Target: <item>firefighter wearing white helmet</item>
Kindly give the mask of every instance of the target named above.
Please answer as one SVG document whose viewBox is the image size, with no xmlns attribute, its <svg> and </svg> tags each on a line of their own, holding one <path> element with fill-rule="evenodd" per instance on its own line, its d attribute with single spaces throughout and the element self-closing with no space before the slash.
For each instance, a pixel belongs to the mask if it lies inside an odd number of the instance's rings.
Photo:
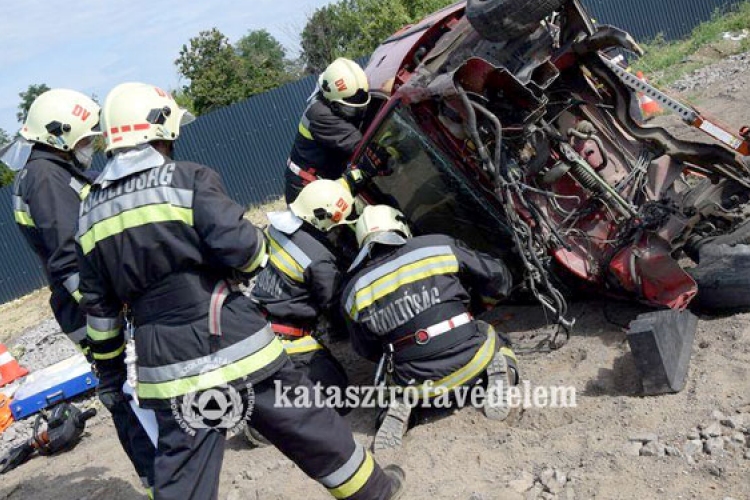
<svg viewBox="0 0 750 500">
<path fill-rule="evenodd" d="M 319 383 L 322 388 L 337 387 L 343 392 L 348 384 L 346 372 L 325 345 L 321 337 L 337 338 L 344 333 L 346 328 L 342 320 L 338 306 L 345 269 L 341 263 L 345 260 L 340 251 L 329 239 L 331 232 L 353 222 L 347 220 L 352 211 L 353 199 L 348 189 L 336 181 L 322 179 L 309 183 L 286 211 L 268 213 L 269 225 L 266 233 L 271 249 L 269 263 L 257 277 L 251 296 L 263 309 L 274 331 L 281 340 L 296 367 L 302 371 L 315 383 Z M 343 414 L 349 410 L 341 406 L 338 411 Z"/>
<path fill-rule="evenodd" d="M 319 77 L 316 91 L 311 98 L 301 118 L 288 161 L 288 167 L 285 172 L 286 188 L 285 195 L 287 203 L 291 203 L 299 193 L 303 186 L 317 178 L 336 179 L 344 174 L 348 162 L 362 138 L 360 127 L 362 118 L 370 101 L 369 86 L 366 74 L 357 63 L 345 58 L 338 58 L 327 67 Z"/>
<path fill-rule="evenodd" d="M 245 208 L 228 197 L 217 172 L 203 165 L 170 157 L 187 115 L 166 92 L 152 85 L 128 83 L 114 88 L 106 98 L 102 113 L 110 159 L 82 208 L 78 226 L 79 258 L 81 265 L 81 288 L 88 315 L 88 333 L 94 355 L 106 360 L 107 377 L 126 376 L 122 356 L 125 342 L 120 312 L 127 303 L 129 321 L 136 326 L 135 343 L 137 362 L 133 375 L 137 380 L 136 394 L 141 408 L 154 410 L 159 437 L 154 467 L 156 499 L 217 498 L 226 431 L 242 424 L 253 396 L 252 427 L 339 498 L 388 498 L 401 489 L 402 475 L 379 468 L 352 436 L 344 421 L 330 407 L 294 408 L 274 404 L 277 387 L 314 391 L 309 380 L 295 368 L 258 306 L 231 284 L 237 279 L 248 280 L 270 260 L 264 233 L 243 217 Z M 220 415 L 195 401 L 225 401 Z M 270 259 L 280 250 L 270 246 Z"/>
<path fill-rule="evenodd" d="M 435 234 L 413 237 L 403 214 L 389 205 L 366 206 L 357 222 L 356 234 L 361 250 L 350 270 L 350 277 L 342 295 L 343 314 L 349 327 L 352 346 L 357 353 L 374 362 L 380 362 L 375 381 L 376 385 L 384 381 L 393 385 L 418 389 L 413 393 L 430 399 L 464 385 L 471 386 L 482 379 L 488 388 L 484 411 L 489 418 L 504 420 L 510 413 L 507 398 L 509 386 L 519 383 L 517 363 L 508 341 L 497 334 L 490 325 L 474 318 L 473 303 L 492 304 L 509 293 L 511 282 L 510 272 L 502 261 L 469 248 L 463 243 L 448 236 Z M 398 446 L 412 419 L 412 408 L 398 398 L 392 401 L 379 426 L 374 443 L 375 450 Z"/>
<path fill-rule="evenodd" d="M 108 94 L 102 112 L 102 125 L 106 141 L 106 152 L 131 148 L 158 140 L 175 141 L 179 136 L 181 127 L 194 121 L 195 117 L 187 110 L 179 107 L 171 94 L 155 86 L 142 83 L 125 83 L 118 86 Z"/>
<path fill-rule="evenodd" d="M 18 226 L 44 266 L 51 291 L 50 304 L 62 331 L 85 352 L 90 361 L 99 362 L 90 352 L 86 332 L 86 315 L 80 303 L 82 296 L 79 288 L 80 270 L 76 254 L 75 235 L 80 205 L 89 192 L 91 181 L 84 171 L 90 166 L 94 152 L 94 140 L 99 134 L 99 105 L 84 94 L 68 89 L 52 89 L 38 96 L 30 106 L 26 119 L 19 132 L 19 137 L 3 155 L 3 160 L 18 172 L 13 188 L 14 215 Z M 149 486 L 153 479 L 153 462 L 155 449 L 128 403 L 121 399 L 121 404 L 107 404 L 123 447 L 144 484 Z M 114 390 L 122 395 L 122 384 Z"/>
</svg>

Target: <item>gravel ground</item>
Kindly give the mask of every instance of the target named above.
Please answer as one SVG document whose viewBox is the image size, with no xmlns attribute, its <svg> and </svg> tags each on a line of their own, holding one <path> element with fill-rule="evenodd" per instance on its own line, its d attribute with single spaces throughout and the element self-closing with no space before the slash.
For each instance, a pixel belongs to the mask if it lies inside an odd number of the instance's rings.
<svg viewBox="0 0 750 500">
<path fill-rule="evenodd" d="M 750 314 L 700 318 L 686 388 L 678 394 L 643 398 L 633 359 L 621 327 L 640 311 L 630 304 L 592 300 L 572 304 L 578 327 L 567 346 L 551 354 L 525 354 L 520 357 L 523 378 L 535 386 L 573 386 L 576 391 L 576 407 L 527 409 L 512 423 L 489 422 L 475 409 L 428 415 L 408 435 L 401 450 L 378 455 L 380 463 L 397 462 L 405 468 L 408 476 L 407 499 L 519 500 L 530 499 L 750 499 Z M 142 499 L 138 482 L 117 442 L 110 422 L 102 415 L 87 428 L 88 434 L 76 449 L 58 457 L 38 457 L 2 478 L 0 499 Z M 313 500 L 329 498 L 323 489 L 304 477 L 302 472 L 272 448 L 250 449 L 240 436 L 228 441 L 221 481 L 221 498 L 266 500 L 300 498 Z M 741 55 L 679 80 L 673 90 L 693 93 L 699 105 L 735 128 L 745 123 L 750 85 L 750 63 L 747 55 Z M 541 310 L 535 307 L 502 307 L 488 318 L 520 345 L 530 345 L 550 331 Z M 65 343 L 47 321 L 27 331 L 10 345 L 23 347 L 21 361 L 40 367 Z M 332 346 L 345 365 L 353 383 L 369 383 L 373 367 L 358 360 L 344 343 Z M 369 445 L 374 433 L 374 410 L 354 410 L 347 418 L 358 440 Z M 656 123 L 674 123 L 674 117 L 660 117 Z"/>
</svg>

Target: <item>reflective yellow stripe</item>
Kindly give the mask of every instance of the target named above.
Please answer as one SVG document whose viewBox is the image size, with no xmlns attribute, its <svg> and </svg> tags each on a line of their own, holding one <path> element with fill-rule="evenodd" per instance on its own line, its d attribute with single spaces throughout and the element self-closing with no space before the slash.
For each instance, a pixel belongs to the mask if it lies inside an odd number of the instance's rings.
<svg viewBox="0 0 750 500">
<path fill-rule="evenodd" d="M 151 500 L 153 500 L 154 499 L 153 488 L 149 487 L 145 489 L 147 490 L 146 491 L 147 497 Z"/>
<path fill-rule="evenodd" d="M 309 335 L 299 339 L 293 340 L 281 340 L 285 350 L 288 355 L 302 354 L 322 349 L 324 347 L 313 337 Z"/>
<path fill-rule="evenodd" d="M 82 295 L 80 291 L 79 290 L 75 290 L 72 294 L 73 297 L 76 302 L 80 302 L 82 298 Z"/>
<path fill-rule="evenodd" d="M 83 186 L 79 192 L 79 196 L 80 200 L 84 200 L 88 195 L 90 193 L 91 187 L 91 186 L 87 184 Z"/>
<path fill-rule="evenodd" d="M 453 389 L 462 385 L 473 378 L 477 377 L 485 369 L 492 359 L 496 350 L 496 334 L 492 329 L 488 334 L 488 338 L 469 363 L 451 374 L 437 381 L 433 382 L 432 387 L 428 390 L 425 385 L 418 386 L 419 394 L 427 394 L 429 398 L 443 394 L 445 389 Z"/>
<path fill-rule="evenodd" d="M 185 378 L 159 383 L 151 383 L 139 382 L 137 388 L 138 397 L 142 399 L 167 399 L 183 395 L 192 392 L 197 392 L 228 383 L 258 371 L 271 363 L 284 353 L 284 349 L 279 339 L 273 339 L 267 346 L 253 354 L 241 360 L 209 372 Z"/>
<path fill-rule="evenodd" d="M 121 233 L 127 229 L 153 223 L 172 221 L 180 221 L 191 226 L 193 225 L 193 209 L 178 207 L 168 203 L 149 205 L 126 211 L 108 219 L 102 221 L 94 225 L 80 237 L 80 243 L 84 254 L 88 254 L 94 247 L 96 243 L 110 237 Z"/>
<path fill-rule="evenodd" d="M 20 225 L 32 227 L 36 227 L 34 222 L 29 213 L 18 211 L 14 211 L 15 221 Z"/>
<path fill-rule="evenodd" d="M 369 285 L 357 291 L 353 305 L 349 313 L 352 318 L 357 312 L 366 308 L 375 302 L 403 286 L 433 276 L 458 272 L 458 263 L 455 255 L 442 255 L 421 260 L 417 262 L 400 267 L 395 271 L 380 278 Z M 433 268 L 420 271 L 421 268 L 425 268 L 433 266 Z M 389 286 L 383 286 L 390 281 L 394 281 Z"/>
<path fill-rule="evenodd" d="M 374 461 L 369 452 L 366 452 L 366 456 L 362 465 L 356 473 L 351 478 L 341 485 L 328 491 L 337 499 L 344 499 L 350 497 L 359 491 L 365 484 L 368 481 L 374 470 Z"/>
<path fill-rule="evenodd" d="M 104 331 L 100 331 L 93 328 L 87 325 L 87 336 L 94 341 L 101 342 L 115 338 L 120 334 L 120 327 L 110 330 Z"/>
<path fill-rule="evenodd" d="M 107 360 L 112 359 L 118 356 L 123 352 L 125 348 L 124 342 L 123 345 L 116 350 L 106 354 L 102 353 L 97 353 L 92 351 L 93 358 L 96 360 Z"/>
<path fill-rule="evenodd" d="M 300 123 L 298 129 L 300 134 L 304 137 L 309 140 L 313 140 L 313 137 L 311 133 L 308 128 L 303 125 L 303 123 Z"/>
<path fill-rule="evenodd" d="M 271 246 L 270 257 L 271 263 L 278 269 L 293 280 L 300 282 L 304 281 L 304 269 L 295 261 L 291 255 L 287 252 L 273 239 L 269 238 L 270 248 Z"/>
<path fill-rule="evenodd" d="M 248 274 L 258 268 L 263 261 L 267 254 L 267 249 L 265 240 L 261 240 L 261 247 L 256 256 L 244 267 L 239 270 Z"/>
</svg>

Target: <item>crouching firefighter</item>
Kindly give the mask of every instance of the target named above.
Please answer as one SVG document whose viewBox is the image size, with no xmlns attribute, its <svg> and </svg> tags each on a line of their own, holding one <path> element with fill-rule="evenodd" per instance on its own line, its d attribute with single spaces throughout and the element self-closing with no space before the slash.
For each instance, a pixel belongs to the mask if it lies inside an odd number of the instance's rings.
<svg viewBox="0 0 750 500">
<path fill-rule="evenodd" d="M 393 465 L 382 470 L 354 439 L 346 423 L 333 409 L 276 404 L 276 391 L 312 389 L 310 381 L 292 365 L 282 345 L 255 304 L 228 284 L 229 277 L 248 276 L 262 266 L 267 257 L 263 233 L 242 217 L 245 209 L 227 196 L 217 173 L 204 165 L 172 159 L 174 143 L 191 114 L 178 107 L 170 94 L 147 83 L 124 83 L 112 89 L 105 101 L 101 115 L 110 159 L 83 206 L 77 235 L 81 262 L 81 287 L 90 325 L 106 339 L 94 347 L 116 352 L 123 344 L 118 311 L 127 303 L 132 317 L 137 358 L 137 396 L 143 407 L 155 410 L 159 441 L 155 459 L 155 499 L 217 499 L 226 432 L 245 419 L 312 478 L 323 484 L 335 498 L 369 499 L 397 497 L 403 486 L 403 472 Z M 254 405 L 249 407 L 250 390 L 254 396 Z"/>
<path fill-rule="evenodd" d="M 318 178 L 333 180 L 341 176 L 344 172 L 348 162 L 362 138 L 359 127 L 370 100 L 368 79 L 361 67 L 355 62 L 345 58 L 338 58 L 329 65 L 319 77 L 317 88 L 301 118 L 285 171 L 285 197 L 287 203 L 292 203 L 303 187 Z"/>
<path fill-rule="evenodd" d="M 75 236 L 80 204 L 89 192 L 90 180 L 85 171 L 91 165 L 96 137 L 101 135 L 98 125 L 100 108 L 92 99 L 78 92 L 67 89 L 53 89 L 39 95 L 32 103 L 18 137 L 6 150 L 1 159 L 15 170 L 19 170 L 13 188 L 13 207 L 15 220 L 26 240 L 42 262 L 51 292 L 50 305 L 60 328 L 98 368 L 109 362 L 109 358 L 118 356 L 119 352 L 102 354 L 89 352 L 88 342 L 97 342 L 96 336 L 87 340 L 85 313 L 80 306 L 79 268 L 76 256 Z M 108 379 L 100 373 L 100 380 L 97 390 L 100 399 L 110 412 L 120 441 L 145 487 L 149 488 L 153 480 L 153 460 L 155 449 L 123 392 L 123 378 Z"/>
<path fill-rule="evenodd" d="M 475 319 L 468 308 L 472 298 L 468 290 L 481 295 L 485 303 L 493 302 L 509 293 L 511 281 L 509 271 L 501 261 L 472 250 L 453 238 L 441 234 L 413 237 L 402 213 L 386 205 L 365 207 L 356 225 L 356 234 L 361 250 L 350 270 L 352 274 L 342 296 L 344 312 L 347 319 L 354 351 L 374 362 L 380 361 L 376 380 L 384 374 L 389 383 L 402 387 L 411 386 L 422 400 L 448 394 L 462 385 L 473 385 L 483 378 L 495 397 L 485 399 L 484 413 L 488 418 L 502 420 L 508 417 L 507 388 L 518 383 L 518 371 L 515 357 L 507 341 L 499 337 L 490 325 Z M 373 446 L 375 450 L 399 446 L 409 424 L 412 407 L 398 398 L 391 402 L 376 435 Z"/>
<path fill-rule="evenodd" d="M 342 259 L 327 237 L 329 232 L 336 230 L 348 230 L 347 219 L 351 213 L 354 201 L 348 189 L 336 181 L 321 179 L 308 184 L 286 211 L 268 214 L 270 223 L 267 233 L 270 262 L 258 275 L 251 296 L 265 311 L 275 333 L 279 336 L 295 366 L 301 370 L 315 383 L 319 383 L 321 388 L 338 387 L 342 394 L 349 383 L 345 370 L 320 340 L 320 318 L 326 317 L 330 329 L 340 331 L 346 328 L 340 315 L 339 303 L 343 274 L 338 264 Z M 338 408 L 341 413 L 346 413 L 345 408 Z"/>
</svg>

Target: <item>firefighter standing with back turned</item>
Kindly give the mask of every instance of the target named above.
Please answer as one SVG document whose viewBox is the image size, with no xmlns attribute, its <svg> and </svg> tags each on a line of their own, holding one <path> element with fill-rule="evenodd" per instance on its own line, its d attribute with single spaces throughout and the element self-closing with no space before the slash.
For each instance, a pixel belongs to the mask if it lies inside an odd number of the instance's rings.
<svg viewBox="0 0 750 500">
<path fill-rule="evenodd" d="M 491 325 L 474 319 L 469 310 L 472 295 L 479 296 L 487 306 L 507 295 L 511 284 L 510 274 L 503 262 L 469 248 L 459 241 L 444 235 L 428 235 L 413 237 L 402 213 L 386 204 L 365 207 L 356 225 L 356 234 L 361 250 L 350 270 L 352 274 L 342 296 L 344 314 L 350 327 L 351 342 L 355 351 L 374 362 L 379 360 L 389 382 L 398 386 L 413 386 L 430 398 L 463 385 L 471 385 L 482 377 L 487 382 L 489 398 L 485 399 L 484 414 L 491 419 L 505 420 L 511 411 L 507 404 L 507 388 L 518 383 L 519 375 L 514 355 L 508 342 L 497 334 Z M 399 399 L 392 401 L 375 437 L 373 446 L 375 450 L 399 446 L 409 424 L 412 408 Z"/>
<path fill-rule="evenodd" d="M 347 163 L 362 139 L 359 127 L 370 100 L 369 86 L 366 74 L 358 64 L 346 58 L 338 58 L 328 66 L 320 76 L 318 82 L 319 89 L 310 100 L 301 118 L 285 171 L 285 197 L 288 204 L 292 203 L 303 187 L 317 178 L 334 180 L 342 176 L 347 169 Z"/>
<path fill-rule="evenodd" d="M 63 332 L 97 365 L 109 363 L 109 354 L 103 356 L 94 349 L 90 354 L 88 345 L 98 343 L 97 336 L 86 337 L 86 317 L 80 306 L 79 274 L 75 245 L 75 235 L 80 203 L 90 191 L 90 179 L 84 172 L 91 164 L 94 151 L 94 139 L 101 134 L 98 129 L 100 108 L 93 100 L 78 92 L 66 89 L 52 89 L 38 96 L 31 105 L 17 140 L 7 150 L 3 157 L 15 171 L 19 169 L 13 188 L 13 206 L 15 219 L 26 240 L 42 261 L 51 292 L 50 305 Z M 108 378 L 101 373 L 97 391 L 100 399 L 110 412 L 120 441 L 146 488 L 153 484 L 153 459 L 155 450 L 123 392 L 124 377 Z"/>
<path fill-rule="evenodd" d="M 109 340 L 96 346 L 101 354 L 118 352 L 123 346 L 120 310 L 127 303 L 134 323 L 137 358 L 137 393 L 141 406 L 155 410 L 159 434 L 155 465 L 155 499 L 217 499 L 226 432 L 218 428 L 194 428 L 192 433 L 184 431 L 170 407 L 173 400 L 215 392 L 245 391 L 251 382 L 255 400 L 250 424 L 336 498 L 365 499 L 392 499 L 403 493 L 403 471 L 392 465 L 383 470 L 353 438 L 347 423 L 330 408 L 275 407 L 275 386 L 312 389 L 309 379 L 293 367 L 267 321 L 248 297 L 232 290 L 226 278 L 255 272 L 266 260 L 266 243 L 261 231 L 243 218 L 244 208 L 228 198 L 216 173 L 203 165 L 172 159 L 174 143 L 190 114 L 178 107 L 169 93 L 146 83 L 120 84 L 108 94 L 101 114 L 110 159 L 82 208 L 77 238 L 81 271 L 81 290 L 90 328 Z M 121 363 L 106 368 L 123 371 Z"/>
</svg>

